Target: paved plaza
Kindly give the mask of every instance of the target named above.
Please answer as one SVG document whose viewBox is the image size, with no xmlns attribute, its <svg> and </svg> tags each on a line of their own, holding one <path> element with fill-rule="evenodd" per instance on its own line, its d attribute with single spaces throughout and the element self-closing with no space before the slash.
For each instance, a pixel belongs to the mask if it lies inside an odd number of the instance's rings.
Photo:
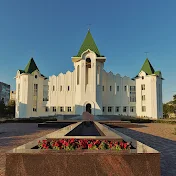
<svg viewBox="0 0 176 176">
<path fill-rule="evenodd" d="M 176 135 L 172 134 L 173 131 L 176 126 L 176 125 L 166 124 L 161 124 L 157 123 L 159 124 L 143 124 L 137 128 L 132 128 L 128 129 L 124 128 L 114 128 L 117 130 L 149 146 L 161 152 L 161 170 L 162 176 L 174 176 L 176 172 Z M 0 176 L 4 176 L 5 170 L 5 152 L 14 148 L 21 145 L 43 136 L 56 130 L 57 129 L 51 128 L 53 129 L 43 128 L 38 128 L 37 124 L 35 123 L 3 123 L 5 124 L 0 124 Z"/>
</svg>

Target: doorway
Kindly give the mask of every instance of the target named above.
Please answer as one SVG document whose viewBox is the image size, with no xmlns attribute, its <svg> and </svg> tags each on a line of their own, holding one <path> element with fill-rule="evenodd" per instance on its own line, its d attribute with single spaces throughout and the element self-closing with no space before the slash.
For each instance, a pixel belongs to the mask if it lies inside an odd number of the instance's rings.
<svg viewBox="0 0 176 176">
<path fill-rule="evenodd" d="M 91 115 L 91 104 L 89 103 L 87 104 L 86 105 L 86 112 L 89 112 Z"/>
</svg>

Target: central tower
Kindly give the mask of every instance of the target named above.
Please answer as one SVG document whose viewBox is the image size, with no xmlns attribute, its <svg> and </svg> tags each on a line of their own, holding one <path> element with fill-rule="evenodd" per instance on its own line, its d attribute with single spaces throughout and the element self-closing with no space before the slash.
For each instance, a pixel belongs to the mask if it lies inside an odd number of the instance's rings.
<svg viewBox="0 0 176 176">
<path fill-rule="evenodd" d="M 83 42 L 77 55 L 73 57 L 72 58 L 72 62 L 74 63 L 75 71 L 75 83 L 76 87 L 75 96 L 76 113 L 81 113 L 87 110 L 86 105 L 90 104 L 89 107 L 91 104 L 91 113 L 94 115 L 102 114 L 102 72 L 106 58 L 100 54 L 100 53 L 91 34 L 90 30 L 88 30 L 88 32 Z"/>
</svg>

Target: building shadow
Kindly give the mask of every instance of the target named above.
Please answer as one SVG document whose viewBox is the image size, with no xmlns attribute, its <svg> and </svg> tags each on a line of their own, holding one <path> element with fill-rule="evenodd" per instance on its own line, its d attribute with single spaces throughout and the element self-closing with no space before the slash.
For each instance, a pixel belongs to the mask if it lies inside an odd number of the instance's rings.
<svg viewBox="0 0 176 176">
<path fill-rule="evenodd" d="M 124 134 L 149 146 L 157 150 L 161 153 L 161 175 L 164 176 L 172 176 L 176 175 L 176 141 L 174 141 L 156 136 L 153 135 L 140 132 L 131 129 L 125 128 L 113 128 L 116 130 Z"/>
</svg>

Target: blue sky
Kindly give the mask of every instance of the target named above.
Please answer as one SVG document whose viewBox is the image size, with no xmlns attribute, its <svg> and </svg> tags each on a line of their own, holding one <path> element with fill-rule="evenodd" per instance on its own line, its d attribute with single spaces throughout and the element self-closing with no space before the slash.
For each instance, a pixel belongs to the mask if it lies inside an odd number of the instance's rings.
<svg viewBox="0 0 176 176">
<path fill-rule="evenodd" d="M 110 0 L 91 0 L 87 1 L 83 0 L 50 0 L 0 0 L 0 81 L 7 83 L 11 85 L 11 89 L 15 89 L 15 76 L 18 69 L 24 69 L 30 58 L 33 57 L 41 73 L 48 76 L 62 72 L 64 73 L 68 70 L 74 70 L 73 65 L 71 61 L 71 57 L 76 55 L 86 35 L 89 23 L 91 23 L 91 32 L 99 49 L 101 54 L 106 56 L 105 70 L 120 74 L 124 76 L 134 77 L 139 71 L 146 57 L 144 52 L 149 51 L 148 57 L 155 70 L 161 70 L 164 78 L 163 85 L 163 101 L 165 102 L 171 99 L 173 94 L 176 93 L 176 26 L 176 0 Z"/>
</svg>

